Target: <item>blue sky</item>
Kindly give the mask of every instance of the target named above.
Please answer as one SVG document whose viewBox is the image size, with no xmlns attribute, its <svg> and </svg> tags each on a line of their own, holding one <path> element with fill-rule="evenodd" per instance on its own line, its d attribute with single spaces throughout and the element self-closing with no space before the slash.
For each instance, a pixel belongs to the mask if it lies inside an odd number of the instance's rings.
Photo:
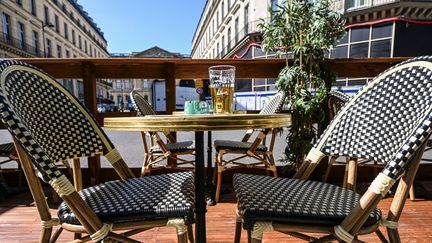
<svg viewBox="0 0 432 243">
<path fill-rule="evenodd" d="M 159 0 L 79 0 L 78 1 L 102 30 L 108 43 L 108 51 L 112 53 L 136 51 L 142 51 L 154 46 L 158 46 L 168 51 L 175 52 L 179 52 L 183 54 L 190 54 L 192 45 L 192 38 L 206 1 L 204 0 L 169 0 L 167 1 Z"/>
</svg>

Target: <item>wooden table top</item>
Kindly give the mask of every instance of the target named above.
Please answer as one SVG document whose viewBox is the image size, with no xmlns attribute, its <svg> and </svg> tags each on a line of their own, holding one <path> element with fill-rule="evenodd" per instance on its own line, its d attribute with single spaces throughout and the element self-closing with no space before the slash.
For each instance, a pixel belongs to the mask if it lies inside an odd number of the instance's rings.
<svg viewBox="0 0 432 243">
<path fill-rule="evenodd" d="M 200 131 L 235 130 L 287 127 L 291 124 L 291 114 L 285 114 L 262 115 L 258 114 L 240 114 L 218 115 L 211 114 L 199 115 L 180 115 L 160 115 L 140 117 L 126 117 L 104 118 L 104 127 L 110 130 L 133 131 L 142 131 L 146 132 L 157 131 Z"/>
</svg>

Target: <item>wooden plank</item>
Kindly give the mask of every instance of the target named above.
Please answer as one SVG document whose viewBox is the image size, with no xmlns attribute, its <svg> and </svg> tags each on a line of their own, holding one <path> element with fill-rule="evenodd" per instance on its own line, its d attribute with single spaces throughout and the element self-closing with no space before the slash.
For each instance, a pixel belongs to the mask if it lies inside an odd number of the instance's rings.
<svg viewBox="0 0 432 243">
<path fill-rule="evenodd" d="M 97 107 L 96 84 L 96 79 L 95 75 L 93 71 L 95 66 L 90 62 L 82 62 L 82 71 L 84 90 L 84 101 L 85 105 L 88 109 L 91 114 L 96 117 L 97 111 Z M 100 173 L 100 156 L 94 157 L 88 157 L 88 166 L 90 173 L 90 184 L 95 185 L 98 181 Z"/>
<path fill-rule="evenodd" d="M 26 194 L 21 194 L 0 202 L 0 237 L 3 242 L 34 242 L 38 240 L 40 233 L 39 217 L 36 208 L 31 204 L 32 200 L 30 196 Z M 432 242 L 432 233 L 431 229 L 432 221 L 432 201 L 428 200 L 418 200 L 414 202 L 408 201 L 400 220 L 400 226 L 401 242 Z M 234 238 L 235 226 L 235 213 L 237 206 L 234 200 L 234 196 L 225 195 L 223 202 L 214 206 L 208 207 L 207 218 L 207 222 L 211 222 L 207 228 L 207 238 L 208 242 L 232 242 Z M 177 242 L 176 230 L 172 227 L 156 228 L 140 233 L 133 238 L 139 241 L 146 242 Z M 264 233 L 263 242 L 300 242 L 299 239 L 280 233 L 272 231 Z M 60 235 L 58 242 L 70 242 L 73 238 L 73 234 L 69 232 L 65 231 Z M 378 237 L 373 234 L 362 236 L 358 239 L 368 242 L 380 242 Z M 391 198 L 386 198 L 378 206 L 386 212 L 390 206 Z M 241 242 L 247 243 L 246 235 L 246 231 L 242 228 L 241 235 Z M 55 214 L 57 208 L 53 206 L 52 213 Z M 27 206 L 15 206 L 17 205 L 29 205 Z"/>
<path fill-rule="evenodd" d="M 286 63 L 284 59 L 179 59 L 147 58 L 116 58 L 94 59 L 64 59 L 52 58 L 48 59 L 34 58 L 30 59 L 20 59 L 43 69 L 52 75 L 57 78 L 81 78 L 81 63 L 88 62 L 93 64 L 95 78 L 139 78 L 160 79 L 165 78 L 166 63 L 174 63 L 175 67 L 174 71 L 177 79 L 201 78 L 208 79 L 208 67 L 216 65 L 233 65 L 237 67 L 236 74 L 236 78 L 275 78 Z M 337 73 L 340 77 L 373 77 L 393 65 L 407 59 L 408 58 L 365 58 L 343 59 L 332 59 L 328 60 L 333 71 Z"/>
<path fill-rule="evenodd" d="M 176 66 L 175 62 L 167 62 L 165 65 L 165 85 L 166 105 L 166 110 L 167 114 L 172 114 L 176 109 Z"/>
</svg>

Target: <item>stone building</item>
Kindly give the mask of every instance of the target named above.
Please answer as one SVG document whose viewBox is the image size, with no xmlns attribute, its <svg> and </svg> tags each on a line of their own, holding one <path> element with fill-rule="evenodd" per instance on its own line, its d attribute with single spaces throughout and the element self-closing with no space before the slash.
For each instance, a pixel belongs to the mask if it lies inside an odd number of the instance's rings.
<svg viewBox="0 0 432 243">
<path fill-rule="evenodd" d="M 432 46 L 429 41 L 432 36 L 432 1 L 418 0 L 334 0 L 334 8 L 342 13 L 346 23 L 347 35 L 340 40 L 335 48 L 328 54 L 328 58 L 362 58 L 415 56 L 432 54 Z M 257 24 L 263 20 L 268 22 L 270 18 L 269 7 L 275 11 L 284 0 L 207 0 L 192 40 L 192 58 L 261 58 L 274 57 L 273 53 L 264 53 L 261 48 L 262 36 Z M 253 91 L 270 91 L 274 89 L 275 79 L 237 80 L 235 88 L 236 92 Z M 370 79 L 366 77 L 359 79 L 338 78 L 334 88 L 341 89 L 348 93 L 354 93 Z"/>
<path fill-rule="evenodd" d="M 109 92 L 111 98 L 115 103 L 116 106 L 121 110 L 130 110 L 132 107 L 130 96 L 130 92 L 133 90 L 136 90 L 141 93 L 146 100 L 156 108 L 156 101 L 160 102 L 164 100 L 164 96 L 160 95 L 156 96 L 153 92 L 153 89 L 160 87 L 164 89 L 164 80 L 152 79 L 128 79 L 122 80 L 112 80 L 112 87 Z M 123 58 L 127 57 L 134 58 L 184 58 L 183 54 L 170 52 L 159 47 L 156 46 L 140 52 L 124 53 L 115 53 L 111 54 L 111 57 L 116 58 Z M 180 81 L 177 81 L 177 85 L 178 85 Z"/>
<path fill-rule="evenodd" d="M 102 31 L 83 8 L 76 0 L 0 0 L 0 58 L 13 58 L 22 57 L 26 58 L 41 57 L 70 58 L 79 58 L 108 57 L 107 46 L 107 42 Z M 83 98 L 83 84 L 82 80 L 59 80 L 64 86 L 82 100 Z M 108 83 L 103 81 L 98 81 L 97 88 L 97 94 L 99 99 L 108 98 L 107 87 L 109 87 Z"/>
</svg>

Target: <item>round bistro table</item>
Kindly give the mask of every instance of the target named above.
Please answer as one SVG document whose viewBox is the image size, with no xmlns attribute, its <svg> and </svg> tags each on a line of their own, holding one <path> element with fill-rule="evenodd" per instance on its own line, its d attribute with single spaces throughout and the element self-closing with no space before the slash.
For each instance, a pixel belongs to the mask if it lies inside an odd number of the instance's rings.
<svg viewBox="0 0 432 243">
<path fill-rule="evenodd" d="M 195 161 L 195 208 L 196 218 L 195 231 L 196 243 L 206 242 L 206 226 L 205 222 L 206 204 L 205 195 L 206 191 L 205 186 L 204 144 L 204 131 L 242 130 L 286 127 L 291 125 L 291 116 L 288 114 L 263 115 L 257 114 L 238 114 L 222 115 L 207 114 L 203 115 L 160 115 L 140 117 L 126 117 L 104 118 L 104 127 L 110 130 L 125 131 L 160 132 L 195 131 L 196 156 Z"/>
</svg>

